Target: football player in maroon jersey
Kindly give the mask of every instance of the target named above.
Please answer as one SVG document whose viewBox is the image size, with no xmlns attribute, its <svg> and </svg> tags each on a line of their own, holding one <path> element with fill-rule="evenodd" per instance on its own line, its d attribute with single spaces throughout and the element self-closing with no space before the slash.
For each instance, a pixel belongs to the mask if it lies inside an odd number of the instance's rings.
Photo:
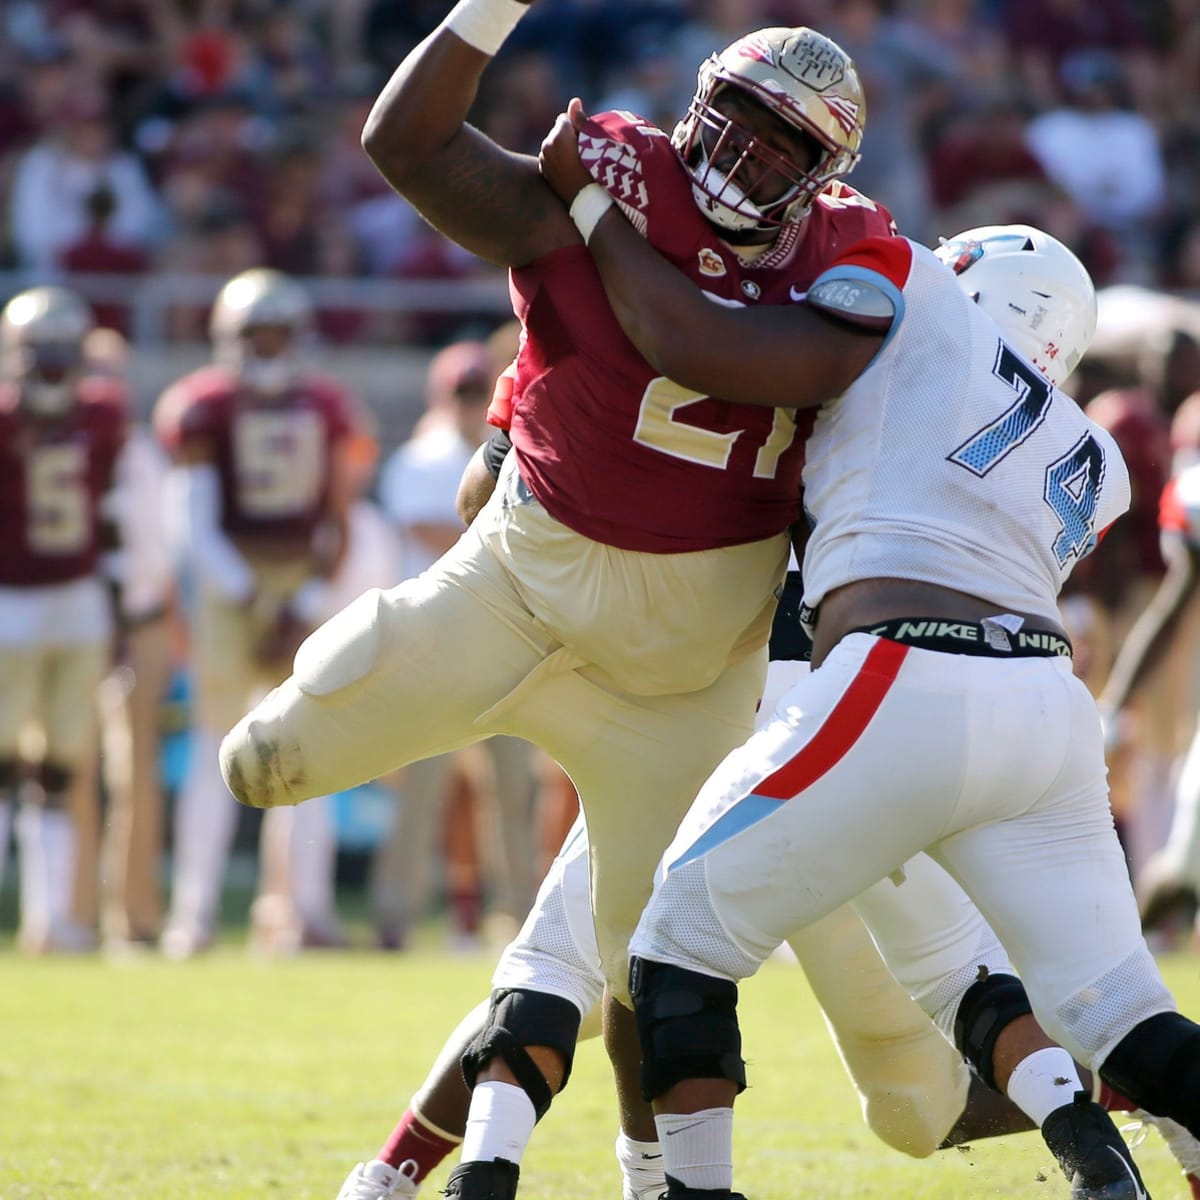
<svg viewBox="0 0 1200 1200">
<path fill-rule="evenodd" d="M 329 584 L 345 548 L 345 519 L 353 491 L 348 449 L 358 422 L 355 404 L 340 383 L 311 369 L 303 355 L 312 324 L 311 302 L 299 284 L 276 271 L 253 269 L 232 278 L 219 293 L 210 319 L 215 362 L 172 384 L 159 400 L 153 418 L 158 435 L 183 470 L 186 499 L 187 561 L 194 590 L 190 646 L 194 685 L 193 753 L 176 808 L 172 899 L 162 942 L 168 956 L 184 958 L 212 939 L 223 875 L 237 811 L 217 771 L 217 748 L 222 732 L 235 722 L 257 689 L 266 690 L 286 675 L 295 646 L 321 618 Z M 289 839 L 296 844 L 326 846 L 325 862 L 301 869 L 332 870 L 329 837 Z M 327 821 L 325 800 L 305 808 L 299 820 Z M 264 845 L 280 844 L 266 831 Z"/>
<path fill-rule="evenodd" d="M 650 368 L 619 329 L 573 222 L 541 179 L 534 158 L 509 154 L 465 123 L 481 74 L 525 6 L 509 0 L 467 0 L 403 64 L 377 100 L 363 142 L 385 177 L 437 227 L 471 251 L 510 268 L 515 311 L 525 327 L 515 373 L 510 456 L 494 496 L 462 540 L 417 580 L 362 597 L 301 645 L 291 677 L 229 733 L 221 749 L 224 775 L 238 799 L 261 808 L 293 803 L 501 732 L 526 737 L 562 763 L 579 787 L 591 837 L 594 913 L 609 987 L 627 1000 L 625 948 L 659 855 L 695 790 L 722 756 L 749 733 L 764 674 L 767 636 L 799 501 L 802 431 L 788 409 L 771 411 L 682 390 Z M 857 161 L 865 103 L 854 66 L 836 44 L 808 29 L 772 29 L 747 37 L 704 66 L 695 104 L 673 138 L 626 113 L 596 119 L 592 167 L 659 248 L 720 302 L 749 305 L 793 303 L 829 254 L 869 234 L 891 232 L 890 216 L 840 180 Z M 580 1013 L 555 997 L 512 992 L 497 997 L 487 1029 L 467 1061 L 477 1100 L 497 1112 L 492 1134 L 467 1144 L 459 1187 L 481 1186 L 500 1156 L 515 1185 L 514 1152 L 567 1077 Z"/>
<path fill-rule="evenodd" d="M 32 953 L 85 948 L 87 938 L 70 920 L 75 864 L 74 828 L 66 803 L 74 774 L 91 759 L 97 691 L 110 655 L 111 615 L 100 563 L 106 524 L 102 502 L 112 485 L 127 426 L 126 393 L 110 379 L 84 376 L 83 344 L 95 321 L 82 298 L 62 287 L 36 287 L 12 298 L 0 318 L 0 669 L 0 864 L 6 852 L 14 809 L 21 800 L 16 829 L 20 855 L 21 947 Z M 43 744 L 32 758 L 22 737 L 29 726 L 39 727 Z"/>
</svg>

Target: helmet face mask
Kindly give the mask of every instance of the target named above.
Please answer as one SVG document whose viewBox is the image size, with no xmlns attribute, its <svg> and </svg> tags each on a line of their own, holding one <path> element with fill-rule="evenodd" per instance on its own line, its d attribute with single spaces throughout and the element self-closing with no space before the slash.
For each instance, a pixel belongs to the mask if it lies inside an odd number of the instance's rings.
<svg viewBox="0 0 1200 1200">
<path fill-rule="evenodd" d="M 1057 387 L 1064 383 L 1089 347 L 1096 328 L 1097 305 L 1094 285 L 1085 267 L 1067 247 L 1044 231 L 1024 225 L 978 227 L 944 240 L 935 254 L 954 271 L 963 290 L 997 323 L 1006 342 L 1027 359 Z"/>
<path fill-rule="evenodd" d="M 79 295 L 63 287 L 45 286 L 30 289 L 12 298 L 0 317 L 0 351 L 2 355 L 4 376 L 18 385 L 20 408 L 42 419 L 58 418 L 69 412 L 75 403 L 75 389 L 84 364 L 84 341 L 95 325 L 90 307 Z"/>
<path fill-rule="evenodd" d="M 737 236 L 775 236 L 783 225 L 802 219 L 813 199 L 831 182 L 848 174 L 858 161 L 866 102 L 853 63 L 833 41 L 806 28 L 768 28 L 746 36 L 702 64 L 688 115 L 676 127 L 671 140 L 693 177 L 693 197 L 708 220 Z M 803 162 L 763 140 L 756 129 L 748 129 L 714 102 L 725 89 L 734 89 L 804 136 L 805 145 L 817 151 L 815 163 L 808 152 Z M 785 191 L 760 205 L 752 198 L 766 171 L 782 178 Z M 731 143 L 741 149 L 736 161 L 721 170 L 716 162 Z"/>
<path fill-rule="evenodd" d="M 256 395 L 270 399 L 277 398 L 293 387 L 304 369 L 303 346 L 312 329 L 313 309 L 306 293 L 296 281 L 277 271 L 255 268 L 235 276 L 224 285 L 214 304 L 209 326 L 216 361 L 236 374 L 243 386 Z"/>
</svg>

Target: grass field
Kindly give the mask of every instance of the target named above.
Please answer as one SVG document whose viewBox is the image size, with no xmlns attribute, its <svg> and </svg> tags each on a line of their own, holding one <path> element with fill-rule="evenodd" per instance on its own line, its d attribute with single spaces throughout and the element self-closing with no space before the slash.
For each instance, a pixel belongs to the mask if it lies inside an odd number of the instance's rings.
<svg viewBox="0 0 1200 1200">
<path fill-rule="evenodd" d="M 85 960 L 26 961 L 5 950 L 0 960 L 0 1200 L 47 1200 L 96 1195 L 112 1200 L 332 1200 L 350 1166 L 375 1152 L 457 1018 L 487 991 L 490 959 L 451 959 L 430 948 L 403 955 L 314 955 L 286 961 L 256 961 L 232 946 L 183 965 L 150 957 L 125 963 Z M 800 971 L 771 962 L 744 989 L 742 1010 L 752 1086 L 738 1104 L 738 1186 L 753 1199 L 875 1197 L 897 1200 L 957 1200 L 966 1197 L 1067 1197 L 1067 1187 L 1035 1133 L 987 1142 L 917 1162 L 888 1150 L 868 1133 Z M 615 1130 L 607 1064 L 598 1042 L 581 1046 L 572 1083 L 536 1134 L 523 1166 L 522 1196 L 528 1200 L 619 1200 L 619 1182 L 611 1151 Z M 1187 1191 L 1160 1139 L 1152 1133 L 1136 1152 L 1155 1200 L 1182 1198 Z M 1164 959 L 1164 967 L 1184 1009 L 1200 1013 L 1200 956 Z M 453 1163 L 447 1163 L 422 1191 L 432 1198 Z"/>
</svg>

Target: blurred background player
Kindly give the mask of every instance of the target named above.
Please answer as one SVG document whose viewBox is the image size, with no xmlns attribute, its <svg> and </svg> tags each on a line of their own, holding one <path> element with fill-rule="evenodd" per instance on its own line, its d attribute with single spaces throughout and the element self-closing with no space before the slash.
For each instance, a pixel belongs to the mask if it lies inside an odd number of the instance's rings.
<svg viewBox="0 0 1200 1200">
<path fill-rule="evenodd" d="M 189 768 L 178 798 L 174 834 L 174 879 L 162 950 L 171 957 L 186 957 L 213 939 L 222 883 L 238 811 L 220 777 L 215 753 L 221 736 L 253 697 L 286 677 L 296 645 L 326 615 L 330 583 L 347 548 L 347 516 L 356 485 L 348 447 L 359 422 L 357 407 L 340 383 L 311 370 L 304 355 L 313 324 L 310 298 L 296 282 L 278 272 L 255 268 L 230 279 L 215 301 L 210 326 L 215 362 L 174 383 L 158 401 L 153 421 L 160 438 L 182 468 L 186 513 L 186 568 L 193 593 L 189 598 L 194 718 Z M 289 821 L 289 833 L 273 843 L 312 852 L 314 862 L 292 864 L 296 873 L 332 872 L 334 859 L 327 798 L 320 798 Z M 312 820 L 313 836 L 296 835 L 296 827 Z M 274 840 L 269 823 L 263 830 L 264 847 Z M 273 925 L 275 914 L 267 905 L 266 924 Z"/>
<path fill-rule="evenodd" d="M 1109 745 L 1115 748 L 1128 736 L 1131 725 L 1128 709 L 1140 692 L 1148 687 L 1152 678 L 1161 678 L 1161 665 L 1175 659 L 1194 671 L 1195 598 L 1200 588 L 1200 464 L 1192 463 L 1168 482 L 1161 496 L 1159 522 L 1166 573 L 1122 644 L 1100 699 Z M 1157 929 L 1182 910 L 1194 917 L 1197 888 L 1200 884 L 1200 729 L 1198 725 L 1172 790 L 1174 802 L 1166 843 L 1138 865 L 1133 879 L 1145 928 Z"/>
<path fill-rule="evenodd" d="M 330 798 L 324 797 L 296 808 L 265 814 L 259 886 L 252 910 L 254 947 L 272 953 L 288 953 L 306 949 L 341 949 L 349 944 L 336 912 L 336 824 Z M 378 443 L 369 414 L 361 414 L 360 426 L 347 440 L 345 452 L 349 494 L 353 498 L 347 514 L 347 547 L 330 582 L 320 619 L 328 618 L 369 588 L 388 586 L 398 577 L 400 555 L 395 533 L 381 508 L 367 495 L 378 461 Z"/>
<path fill-rule="evenodd" d="M 439 833 L 446 836 L 446 886 L 456 941 L 469 946 L 479 935 L 484 902 L 505 929 L 503 941 L 512 936 L 530 906 L 534 889 L 533 803 L 534 797 L 533 747 L 521 739 L 499 735 L 480 745 L 411 763 L 401 775 L 401 800 L 391 832 L 372 863 L 370 892 L 380 945 L 391 948 L 402 945 L 412 923 L 427 902 Z M 507 357 L 497 365 L 492 347 L 481 341 L 454 342 L 433 356 L 429 367 L 425 410 L 412 434 L 388 459 L 380 475 L 380 501 L 400 537 L 401 573 L 395 581 L 417 577 L 453 546 L 464 530 L 456 505 L 459 482 L 468 463 L 491 432 L 486 417 L 496 375 L 516 354 L 515 335 Z"/>
<path fill-rule="evenodd" d="M 0 516 L 4 532 L 0 547 L 0 845 L 7 846 L 14 810 L 20 801 L 16 832 L 20 858 L 20 946 L 29 953 L 90 948 L 93 940 L 71 918 L 77 862 L 74 825 L 67 801 L 75 774 L 90 762 L 95 734 L 96 693 L 109 662 L 112 621 L 101 565 L 106 523 L 103 507 L 127 431 L 125 390 L 109 378 L 85 376 L 83 345 L 94 324 L 91 310 L 77 294 L 60 287 L 38 287 L 14 296 L 0 317 Z"/>
<path fill-rule="evenodd" d="M 162 910 L 160 876 L 163 841 L 163 792 L 159 767 L 161 708 L 177 652 L 171 618 L 175 611 L 174 565 L 164 515 L 168 461 L 151 430 L 143 424 L 131 424 L 116 464 L 113 485 L 103 504 L 111 536 L 103 556 L 103 568 L 109 584 L 116 627 L 111 664 L 98 692 L 99 742 L 86 767 L 75 773 L 70 805 L 76 827 L 76 867 L 73 918 L 92 938 L 102 934 L 107 951 L 120 952 L 157 943 Z M 127 391 L 130 350 L 125 338 L 113 328 L 97 327 L 84 340 L 85 372 L 90 379 L 106 378 Z"/>
</svg>

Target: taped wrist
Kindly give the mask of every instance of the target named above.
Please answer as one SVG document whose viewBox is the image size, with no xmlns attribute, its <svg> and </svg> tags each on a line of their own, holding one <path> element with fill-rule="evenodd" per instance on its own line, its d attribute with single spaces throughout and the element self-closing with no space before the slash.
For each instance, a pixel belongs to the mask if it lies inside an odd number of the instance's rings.
<svg viewBox="0 0 1200 1200">
<path fill-rule="evenodd" d="M 630 968 L 630 987 L 642 1053 L 641 1086 L 644 1099 L 650 1102 L 679 1082 L 689 1079 L 724 1079 L 736 1084 L 739 1093 L 745 1089 L 745 1065 L 741 1055 L 741 1040 L 736 1011 L 738 993 L 736 984 L 682 968 L 633 956 Z"/>
<path fill-rule="evenodd" d="M 610 194 L 599 183 L 591 183 L 586 185 L 576 194 L 569 208 L 569 214 L 585 244 L 589 243 L 598 222 L 614 203 Z"/>
<path fill-rule="evenodd" d="M 507 38 L 528 10 L 528 5 L 512 0 L 459 0 L 459 4 L 445 17 L 444 25 L 463 41 L 490 56 L 495 56 Z"/>
</svg>

